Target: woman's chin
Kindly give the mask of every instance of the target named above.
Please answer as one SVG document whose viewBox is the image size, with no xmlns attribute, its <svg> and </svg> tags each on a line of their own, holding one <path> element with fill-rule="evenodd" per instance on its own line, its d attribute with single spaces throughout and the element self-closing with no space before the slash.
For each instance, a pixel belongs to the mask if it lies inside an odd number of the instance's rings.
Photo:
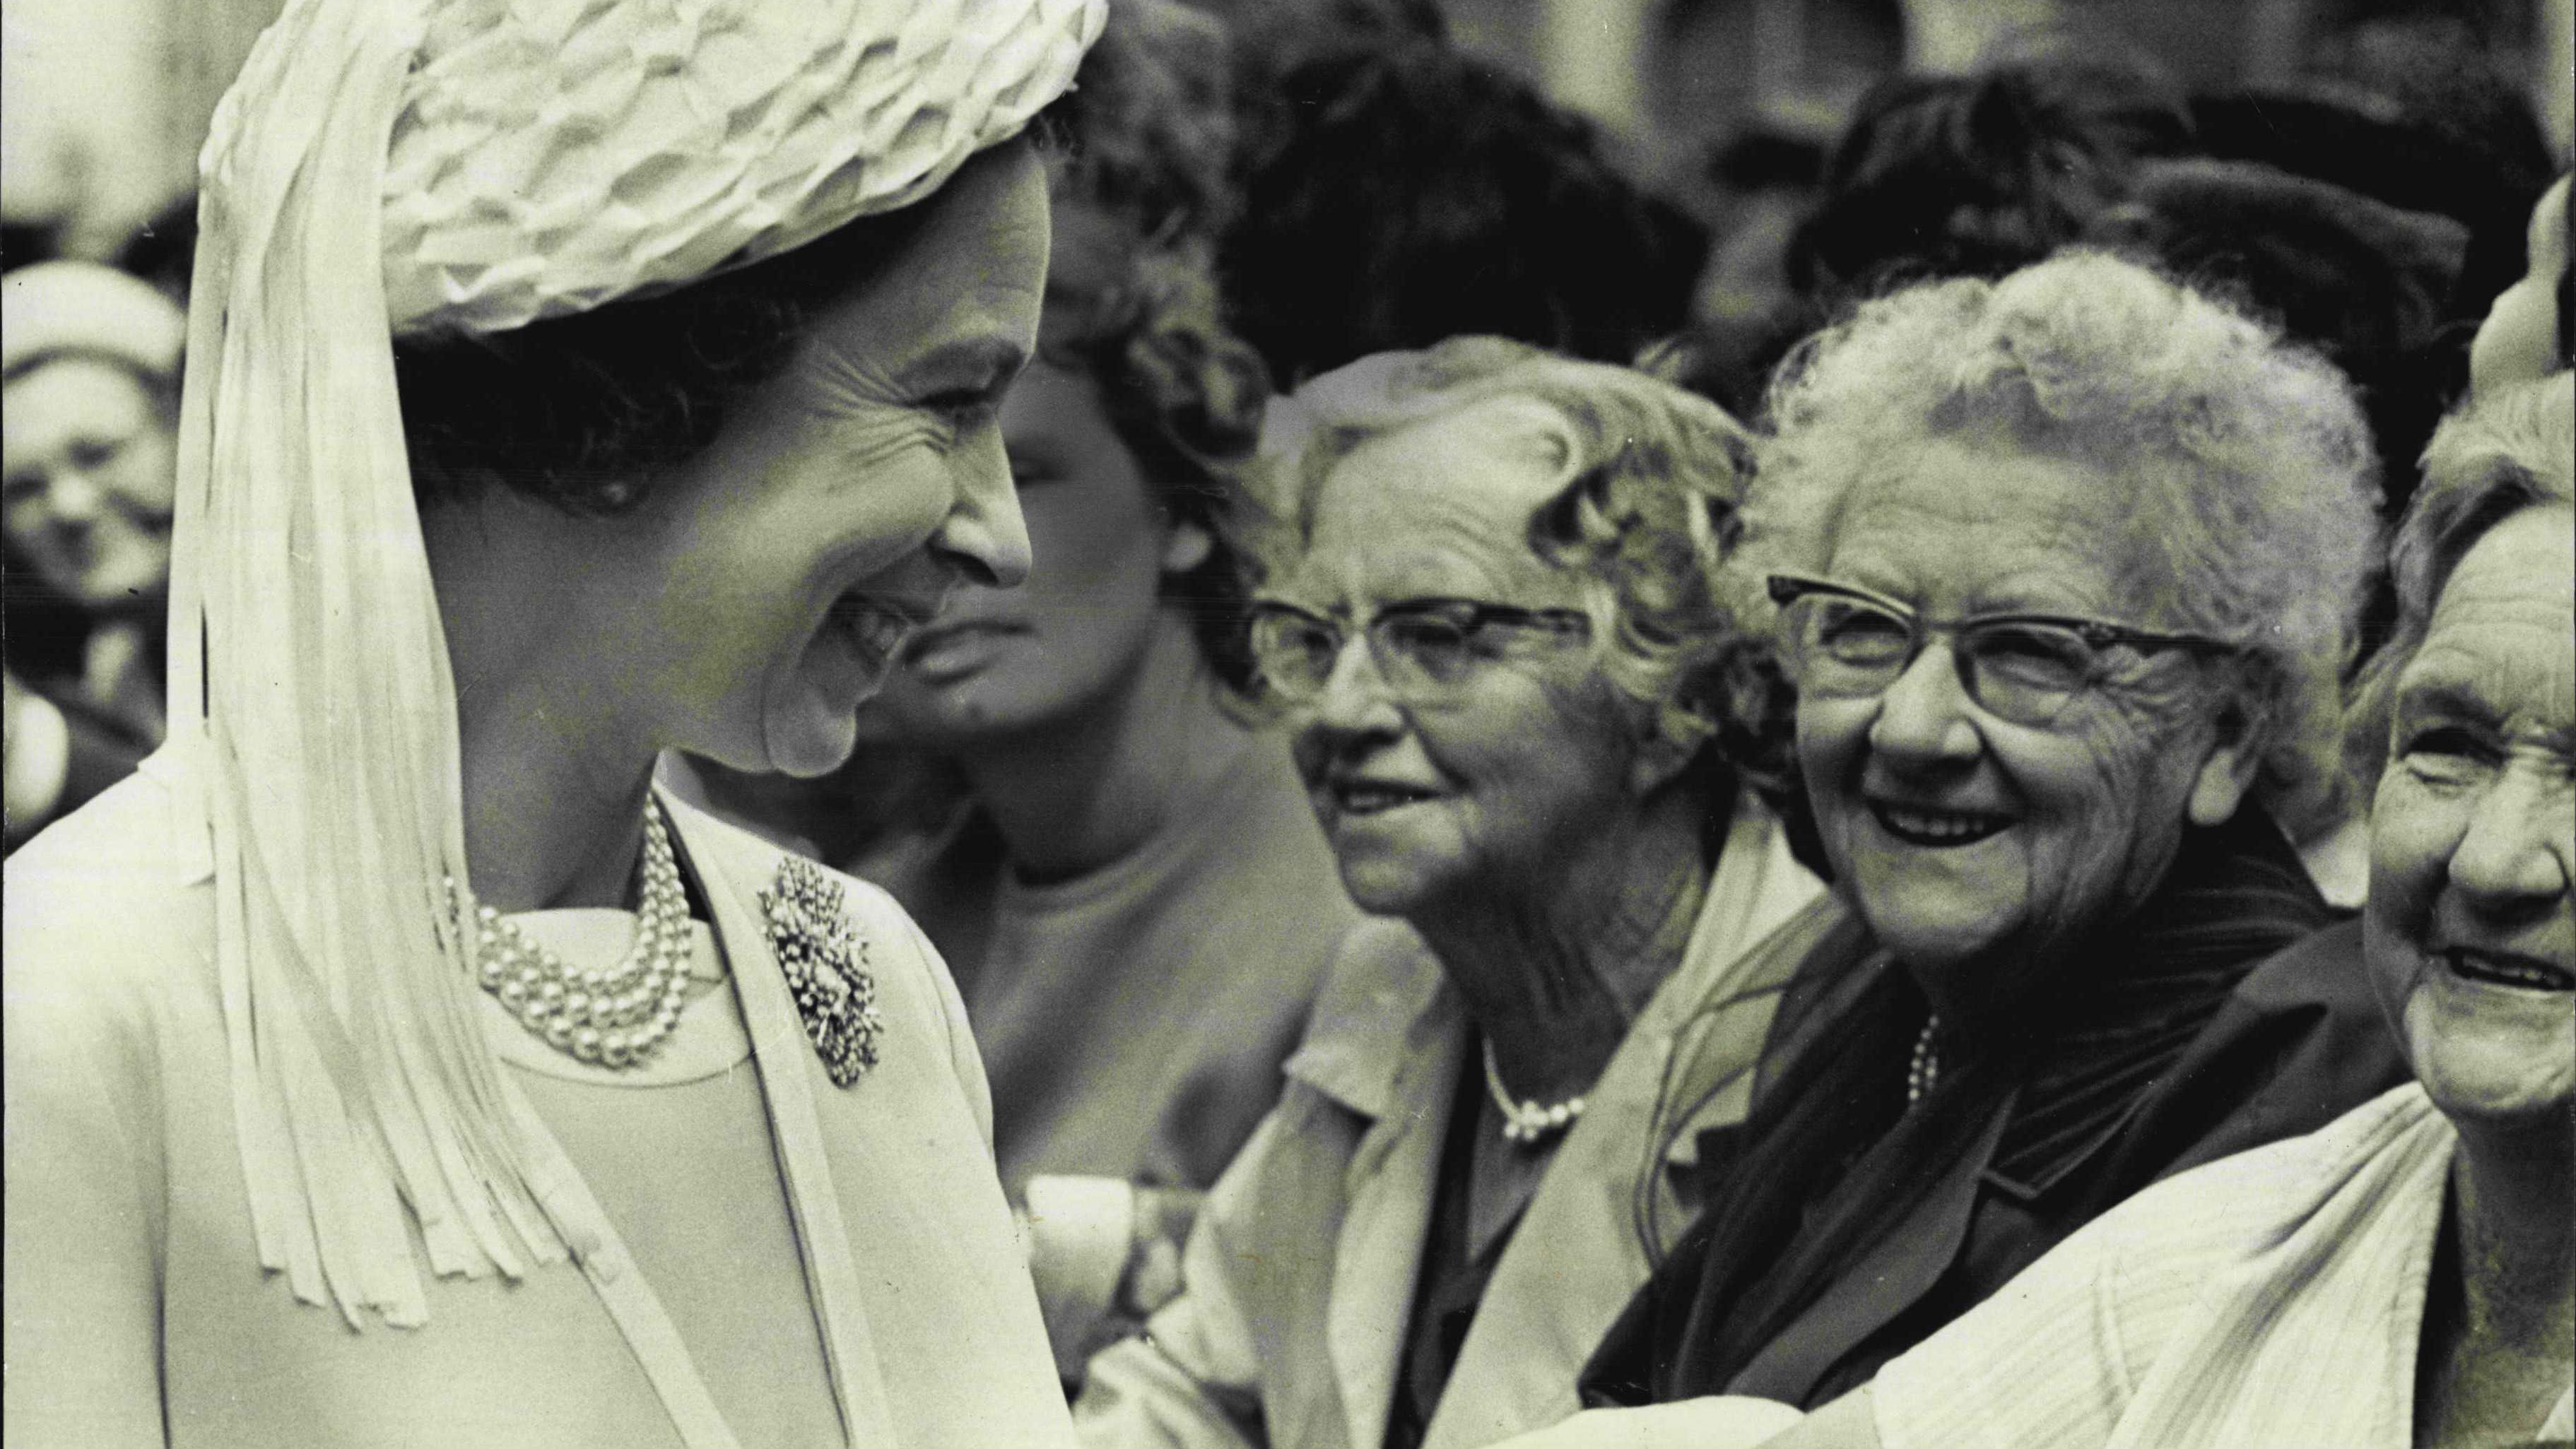
<svg viewBox="0 0 2576 1449">
<path fill-rule="evenodd" d="M 2010 930 L 2011 922 L 1983 903 L 1958 902 L 1958 909 L 1941 909 L 1947 902 L 1899 893 L 1864 892 L 1860 908 L 1878 942 L 1914 970 L 1934 972 L 1979 961 L 1993 951 Z"/>
<path fill-rule="evenodd" d="M 763 714 L 763 743 L 767 771 L 803 778 L 817 777 L 835 771 L 851 757 L 858 742 L 858 700 L 851 700 L 847 707 L 835 707 L 836 701 L 810 694 L 788 707 L 772 707 Z"/>
<path fill-rule="evenodd" d="M 2488 1003 L 2483 1011 L 2440 999 L 2439 985 L 2431 991 L 2419 990 L 2407 1006 L 2404 1032 L 2406 1053 L 2423 1088 L 2447 1117 L 2506 1129 L 2523 1122 L 2564 1128 L 2571 1107 L 2576 1107 L 2576 1014 L 2563 1002 Z"/>
<path fill-rule="evenodd" d="M 1351 901 L 1368 914 L 1408 918 L 1435 894 L 1435 880 L 1421 868 L 1421 864 L 1399 853 L 1364 850 L 1339 854 L 1340 876 Z"/>
</svg>

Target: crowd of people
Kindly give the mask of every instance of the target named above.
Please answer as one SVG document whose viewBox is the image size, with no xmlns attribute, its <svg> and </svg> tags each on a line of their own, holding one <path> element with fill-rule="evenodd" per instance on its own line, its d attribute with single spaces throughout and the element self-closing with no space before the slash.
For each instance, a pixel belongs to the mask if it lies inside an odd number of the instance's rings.
<svg viewBox="0 0 2576 1449">
<path fill-rule="evenodd" d="M 1718 232 L 1625 174 L 1603 135 L 1452 41 L 1427 0 L 837 0 L 691 7 L 289 0 L 214 120 L 188 268 L 51 261 L 6 272 L 6 1433 L 39 1444 L 1073 1445 L 1448 1449 L 2576 1445 L 2576 421 L 2567 176 L 2524 98 L 2433 21 L 2367 21 L 2320 47 L 2300 82 L 2199 92 L 2084 35 L 2025 35 L 1967 75 L 1890 77 L 1825 149 L 1738 142 L 1725 164 L 1767 200 Z"/>
</svg>

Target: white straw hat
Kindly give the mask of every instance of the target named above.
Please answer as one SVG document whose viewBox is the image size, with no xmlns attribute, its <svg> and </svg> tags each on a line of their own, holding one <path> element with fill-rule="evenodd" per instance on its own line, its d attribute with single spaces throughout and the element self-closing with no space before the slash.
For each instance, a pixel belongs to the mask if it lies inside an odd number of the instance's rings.
<svg viewBox="0 0 2576 1449">
<path fill-rule="evenodd" d="M 415 1225 L 438 1274 L 509 1274 L 587 1250 L 592 1232 L 563 1184 L 532 1180 L 510 1096 L 474 1011 L 472 922 L 459 922 L 443 883 L 466 881 L 455 692 L 409 476 L 390 346 L 396 330 L 498 331 L 737 267 L 930 194 L 975 151 L 1008 137 L 1065 87 L 1103 20 L 1105 0 L 291 0 L 219 107 L 201 162 L 200 238 L 189 322 L 170 636 L 172 733 L 206 788 L 180 822 L 209 843 L 232 1094 L 260 1259 L 304 1301 L 413 1326 L 427 1315 L 410 1239 Z"/>
</svg>

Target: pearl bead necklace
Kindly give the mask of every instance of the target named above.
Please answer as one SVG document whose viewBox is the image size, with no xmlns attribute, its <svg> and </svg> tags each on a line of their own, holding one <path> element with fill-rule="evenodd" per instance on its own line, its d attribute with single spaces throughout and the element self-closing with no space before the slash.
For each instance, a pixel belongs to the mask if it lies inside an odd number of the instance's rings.
<svg viewBox="0 0 2576 1449">
<path fill-rule="evenodd" d="M 1938 1014 L 1934 1013 L 1927 1020 L 1914 1046 L 1908 1071 L 1907 1088 L 1909 1108 L 1919 1101 L 1937 1085 L 1940 1069 L 1936 1041 L 1939 1024 Z"/>
<path fill-rule="evenodd" d="M 649 807 L 645 816 L 638 931 L 628 955 L 613 968 L 576 970 L 488 905 L 474 909 L 477 981 L 533 1035 L 582 1062 L 623 1070 L 647 1062 L 675 1031 L 688 996 L 688 967 L 693 951 L 693 928 L 668 828 L 659 811 Z M 450 877 L 446 886 L 460 917 L 471 896 Z"/>
<path fill-rule="evenodd" d="M 1525 1145 L 1534 1144 L 1569 1126 L 1586 1109 L 1587 1097 L 1578 1095 L 1552 1105 L 1544 1105 L 1536 1101 L 1516 1102 L 1500 1080 L 1493 1044 L 1489 1038 L 1483 1045 L 1483 1063 L 1488 1090 L 1504 1117 L 1503 1134 L 1507 1141 Z"/>
</svg>

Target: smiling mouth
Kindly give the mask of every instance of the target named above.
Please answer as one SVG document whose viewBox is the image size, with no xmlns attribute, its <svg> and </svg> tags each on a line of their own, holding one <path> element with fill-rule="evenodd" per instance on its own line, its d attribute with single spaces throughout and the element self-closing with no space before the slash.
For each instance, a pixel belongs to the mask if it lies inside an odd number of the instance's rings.
<svg viewBox="0 0 2576 1449">
<path fill-rule="evenodd" d="M 846 635 L 866 657 L 880 663 L 893 659 L 909 637 L 931 616 L 853 591 L 837 598 L 828 610 L 833 625 Z"/>
<path fill-rule="evenodd" d="M 1883 830 L 1905 844 L 1928 848 L 1950 848 L 1974 843 L 1996 835 L 2014 823 L 2013 817 L 1983 812 L 1941 810 L 1870 801 L 1868 808 Z"/>
<path fill-rule="evenodd" d="M 1338 809 L 1346 815 L 1365 816 L 1376 815 L 1435 798 L 1437 792 L 1405 785 L 1375 781 L 1343 781 L 1330 786 L 1330 793 Z"/>
<path fill-rule="evenodd" d="M 912 634 L 903 645 L 902 656 L 906 664 L 916 664 L 947 646 L 959 645 L 1026 632 L 1012 625 L 986 621 L 961 620 L 933 624 Z"/>
<path fill-rule="evenodd" d="M 2452 948 L 2436 952 L 2436 956 L 2451 973 L 2472 981 L 2518 989 L 2556 993 L 2576 993 L 2576 974 L 2526 956 L 2464 948 Z"/>
</svg>

